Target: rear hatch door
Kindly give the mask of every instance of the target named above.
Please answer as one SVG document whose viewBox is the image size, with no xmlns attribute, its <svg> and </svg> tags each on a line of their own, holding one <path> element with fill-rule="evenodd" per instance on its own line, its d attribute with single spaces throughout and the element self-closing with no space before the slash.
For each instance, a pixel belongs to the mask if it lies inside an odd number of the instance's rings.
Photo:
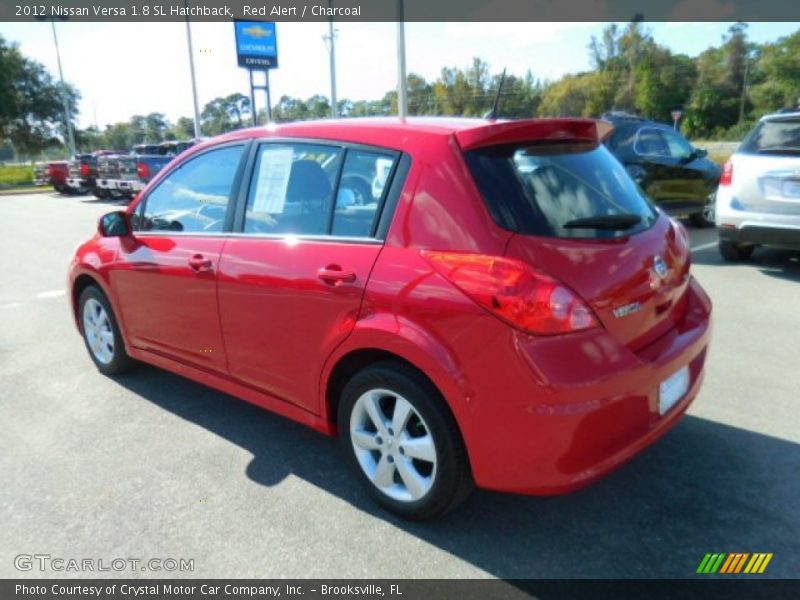
<svg viewBox="0 0 800 600">
<path fill-rule="evenodd" d="M 748 211 L 771 214 L 796 215 L 800 214 L 800 115 L 775 116 L 760 122 L 743 142 L 740 149 L 731 157 L 733 194 L 733 207 Z"/>
<path fill-rule="evenodd" d="M 502 227 L 514 232 L 507 249 L 507 256 L 521 260 L 567 284 L 588 303 L 602 324 L 619 341 L 635 351 L 669 331 L 685 314 L 685 292 L 688 284 L 690 259 L 688 237 L 684 228 L 653 207 L 620 164 L 599 141 L 585 135 L 571 135 L 568 127 L 560 138 L 504 141 L 495 137 L 490 145 L 477 145 L 465 151 L 466 161 L 493 218 Z"/>
</svg>

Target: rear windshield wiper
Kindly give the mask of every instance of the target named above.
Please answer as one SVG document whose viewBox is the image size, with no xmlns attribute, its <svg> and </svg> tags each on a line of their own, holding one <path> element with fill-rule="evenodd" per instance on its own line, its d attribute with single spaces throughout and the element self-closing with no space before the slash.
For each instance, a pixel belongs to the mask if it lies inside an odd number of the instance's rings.
<svg viewBox="0 0 800 600">
<path fill-rule="evenodd" d="M 642 220 L 641 216 L 633 214 L 616 214 L 612 215 L 601 215 L 576 219 L 566 222 L 562 227 L 569 229 L 576 228 L 593 229 L 616 230 L 626 230 L 640 223 Z"/>
</svg>

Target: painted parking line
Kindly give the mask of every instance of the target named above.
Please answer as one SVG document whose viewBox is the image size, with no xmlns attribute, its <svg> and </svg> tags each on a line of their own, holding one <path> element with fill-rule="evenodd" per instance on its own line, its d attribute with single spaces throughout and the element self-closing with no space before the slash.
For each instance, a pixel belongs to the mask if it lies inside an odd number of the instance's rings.
<svg viewBox="0 0 800 600">
<path fill-rule="evenodd" d="M 55 298 L 64 296 L 67 292 L 64 290 L 49 290 L 51 291 L 46 291 L 36 294 L 36 297 L 40 299 Z"/>
<path fill-rule="evenodd" d="M 718 246 L 716 241 L 704 244 L 694 247 L 691 248 L 691 252 L 695 252 Z"/>
</svg>

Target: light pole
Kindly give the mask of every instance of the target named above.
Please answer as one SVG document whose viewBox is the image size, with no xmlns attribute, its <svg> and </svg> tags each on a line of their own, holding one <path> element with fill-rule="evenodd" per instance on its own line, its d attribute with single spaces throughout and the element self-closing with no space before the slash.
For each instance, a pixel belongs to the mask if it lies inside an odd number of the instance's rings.
<svg viewBox="0 0 800 600">
<path fill-rule="evenodd" d="M 200 115 L 199 111 L 196 84 L 195 70 L 194 66 L 192 37 L 188 14 L 189 14 L 187 1 L 184 0 L 184 5 L 187 9 L 186 26 L 186 30 L 191 80 L 193 99 L 194 121 L 194 135 L 196 139 L 202 136 L 201 128 Z"/>
<path fill-rule="evenodd" d="M 329 63 L 331 90 L 331 114 L 332 118 L 337 118 L 338 114 L 336 81 L 335 58 L 335 40 L 337 33 L 333 26 L 333 17 L 329 21 L 329 30 L 328 35 L 323 35 L 323 40 L 327 41 L 329 53 Z M 332 6 L 333 2 L 331 0 L 328 6 Z"/>
<path fill-rule="evenodd" d="M 63 103 L 66 122 L 69 149 L 71 157 L 76 155 L 76 151 L 74 135 L 71 120 L 71 114 L 64 80 L 59 47 L 54 21 L 51 19 L 51 26 L 56 50 L 58 67 L 61 86 L 61 94 Z"/>
<path fill-rule="evenodd" d="M 403 120 L 407 115 L 407 100 L 406 91 L 407 83 L 405 53 L 404 18 L 404 9 L 403 0 L 398 0 L 397 46 L 398 74 L 398 116 Z"/>
</svg>

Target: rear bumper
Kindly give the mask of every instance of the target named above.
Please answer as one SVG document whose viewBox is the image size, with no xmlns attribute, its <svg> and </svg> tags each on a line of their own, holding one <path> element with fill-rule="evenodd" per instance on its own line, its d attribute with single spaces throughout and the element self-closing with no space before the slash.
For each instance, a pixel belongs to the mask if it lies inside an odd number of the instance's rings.
<svg viewBox="0 0 800 600">
<path fill-rule="evenodd" d="M 711 302 L 697 282 L 693 280 L 688 289 L 689 299 L 686 316 L 678 326 L 645 348 L 634 353 L 618 343 L 603 329 L 566 336 L 535 338 L 516 333 L 512 344 L 500 343 L 492 351 L 491 364 L 481 370 L 492 372 L 481 381 L 473 381 L 474 401 L 464 429 L 474 477 L 478 486 L 502 491 L 543 495 L 566 493 L 590 484 L 624 463 L 661 436 L 677 422 L 697 395 L 702 381 L 710 331 Z M 659 384 L 687 365 L 690 376 L 688 391 L 665 415 L 659 414 Z"/>
<path fill-rule="evenodd" d="M 769 201 L 762 199 L 754 205 L 758 210 L 754 209 L 753 204 L 744 205 L 731 187 L 721 187 L 717 195 L 716 220 L 720 239 L 736 243 L 762 245 L 790 249 L 800 249 L 800 201 Z"/>
<path fill-rule="evenodd" d="M 97 179 L 97 187 L 113 191 L 119 191 L 123 193 L 135 193 L 142 190 L 144 186 L 140 181 L 116 179 Z"/>
<path fill-rule="evenodd" d="M 739 229 L 724 227 L 719 229 L 719 239 L 736 243 L 762 245 L 779 248 L 794 249 L 800 249 L 800 227 L 783 227 L 749 223 L 745 223 Z"/>
<path fill-rule="evenodd" d="M 72 188 L 76 189 L 80 189 L 88 187 L 91 187 L 90 181 L 86 179 L 80 178 L 68 177 L 66 180 L 66 185 Z"/>
</svg>

